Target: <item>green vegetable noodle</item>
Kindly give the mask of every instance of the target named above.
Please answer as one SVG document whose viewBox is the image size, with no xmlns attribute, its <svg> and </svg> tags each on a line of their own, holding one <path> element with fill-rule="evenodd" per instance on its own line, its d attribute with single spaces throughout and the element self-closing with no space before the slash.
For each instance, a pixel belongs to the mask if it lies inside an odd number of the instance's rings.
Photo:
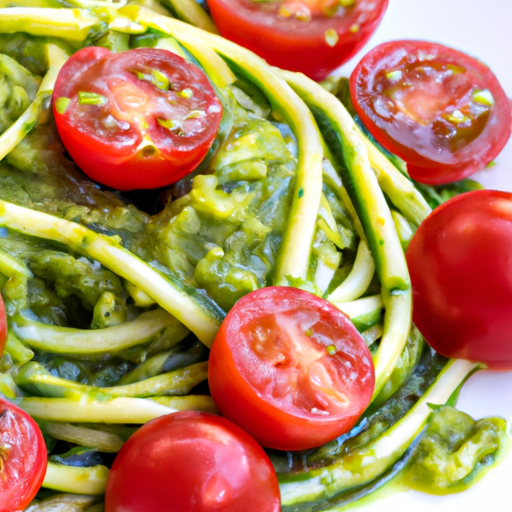
<svg viewBox="0 0 512 512">
<path fill-rule="evenodd" d="M 209 349 L 226 314 L 246 294 L 266 286 L 294 286 L 326 299 L 350 317 L 371 352 L 375 368 L 375 389 L 370 406 L 350 431 L 324 446 L 302 452 L 267 451 L 278 474 L 283 512 L 332 510 L 363 497 L 397 475 L 412 489 L 438 494 L 461 491 L 480 478 L 508 449 L 510 442 L 505 421 L 496 417 L 475 421 L 455 408 L 459 387 L 479 366 L 465 360 L 446 360 L 432 351 L 412 322 L 412 292 L 404 251 L 419 224 L 433 209 L 454 195 L 479 187 L 469 180 L 444 187 L 418 186 L 408 178 L 403 161 L 385 151 L 361 129 L 341 100 L 347 102 L 346 82 L 332 80 L 323 87 L 302 75 L 274 69 L 250 52 L 216 35 L 217 29 L 205 11 L 193 0 L 139 0 L 126 3 L 107 0 L 0 0 L 0 286 L 8 322 L 8 336 L 0 363 L 0 396 L 17 404 L 39 423 L 48 451 L 48 468 L 41 490 L 25 512 L 60 510 L 103 512 L 106 483 L 113 459 L 137 428 L 151 420 L 180 410 L 218 412 L 207 386 Z M 115 52 L 150 47 L 165 48 L 203 69 L 222 104 L 223 113 L 215 140 L 197 169 L 169 187 L 123 193 L 97 184 L 84 175 L 65 150 L 56 129 L 51 99 L 59 71 L 73 53 L 91 45 Z M 109 100 L 92 87 L 79 90 L 76 101 L 65 96 L 54 98 L 55 116 L 104 108 Z M 129 71 L 146 85 L 188 103 L 198 92 L 191 87 L 180 89 L 157 68 Z M 194 107 L 183 119 L 158 118 L 157 128 L 177 137 L 208 114 Z"/>
</svg>

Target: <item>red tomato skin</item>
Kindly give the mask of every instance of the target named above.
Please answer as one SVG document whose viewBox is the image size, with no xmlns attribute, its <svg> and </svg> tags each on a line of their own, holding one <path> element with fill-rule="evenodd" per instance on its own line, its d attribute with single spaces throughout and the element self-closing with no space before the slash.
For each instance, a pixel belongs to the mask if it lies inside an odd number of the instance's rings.
<svg viewBox="0 0 512 512">
<path fill-rule="evenodd" d="M 261 444 L 270 448 L 293 451 L 313 448 L 334 439 L 352 428 L 371 401 L 375 380 L 373 362 L 364 342 L 348 317 L 330 303 L 299 289 L 284 287 L 268 287 L 253 292 L 239 300 L 228 314 L 213 343 L 209 361 L 209 383 L 211 393 L 222 414 L 245 430 Z M 312 328 L 325 334 L 323 327 L 317 325 L 329 325 L 334 337 L 332 344 L 337 350 L 336 358 L 351 369 L 357 376 L 342 375 L 346 389 L 342 389 L 349 399 L 349 407 L 327 415 L 315 414 L 282 402 L 282 397 L 276 398 L 268 395 L 277 392 L 273 387 L 276 381 L 270 378 L 266 388 L 258 387 L 254 375 L 269 373 L 269 368 L 262 365 L 247 342 L 244 332 L 255 329 L 262 316 L 298 306 L 308 311 L 316 311 L 322 319 Z M 293 384 L 287 378 L 284 392 L 305 401 L 309 389 L 303 387 L 295 393 Z M 317 345 L 325 351 L 326 345 Z"/>
<path fill-rule="evenodd" d="M 465 193 L 452 199 L 439 207 L 423 222 L 413 237 L 406 254 L 411 276 L 413 293 L 413 320 L 428 342 L 436 351 L 447 357 L 460 358 L 484 363 L 491 369 L 512 370 L 512 193 L 489 190 L 480 190 Z"/>
<path fill-rule="evenodd" d="M 47 454 L 44 439 L 38 426 L 31 417 L 12 403 L 0 398 L 0 454 L 2 471 L 0 471 L 0 512 L 13 512 L 24 510 L 37 493 L 44 479 L 47 467 Z"/>
<path fill-rule="evenodd" d="M 95 181 L 122 191 L 128 190 L 158 188 L 176 182 L 195 169 L 206 155 L 216 135 L 222 115 L 222 106 L 207 78 L 201 70 L 178 56 L 165 50 L 150 48 L 140 48 L 115 54 L 102 47 L 87 47 L 76 52 L 64 65 L 57 79 L 53 95 L 53 111 L 59 135 L 66 149 L 82 171 Z M 125 140 L 113 140 L 109 136 L 87 128 L 72 119 L 69 112 L 59 113 L 55 102 L 62 97 L 75 98 L 70 111 L 76 108 L 76 97 L 79 90 L 100 92 L 109 98 L 109 106 L 117 99 L 114 93 L 107 91 L 106 78 L 99 80 L 98 73 L 110 73 L 123 84 L 137 82 L 130 75 L 130 62 L 134 66 L 146 62 L 153 67 L 164 69 L 171 75 L 173 67 L 184 70 L 183 75 L 194 81 L 191 86 L 196 94 L 215 107 L 213 112 L 207 112 L 208 124 L 202 133 L 188 137 L 177 138 L 168 130 L 158 125 L 156 114 L 149 113 L 147 133 L 160 151 L 144 153 L 136 148 L 144 141 L 141 130 L 133 125 L 127 130 Z M 136 86 L 150 96 L 152 85 L 138 82 Z M 98 79 L 98 84 L 80 83 L 86 73 L 91 73 L 91 79 Z"/>
<path fill-rule="evenodd" d="M 6 345 L 8 329 L 7 326 L 7 321 L 5 307 L 2 297 L 0 293 L 0 356 L 2 355 Z"/>
<path fill-rule="evenodd" d="M 181 411 L 152 420 L 136 432 L 127 442 L 116 457 L 108 480 L 106 494 L 106 512 L 240 512 L 250 510 L 261 512 L 278 512 L 280 508 L 280 498 L 277 477 L 269 459 L 260 446 L 245 432 L 222 417 L 207 413 L 192 411 Z"/>
<path fill-rule="evenodd" d="M 293 17 L 284 17 L 274 12 L 262 12 L 263 6 L 251 0 L 207 0 L 212 16 L 222 36 L 247 48 L 266 60 L 271 65 L 293 71 L 301 72 L 315 80 L 320 81 L 358 52 L 377 28 L 388 6 L 388 0 L 357 0 L 356 6 L 348 10 L 346 16 L 341 17 L 331 16 L 314 17 L 309 21 L 301 21 Z M 326 42 L 326 31 L 331 29 L 335 31 L 339 41 L 332 47 Z M 356 24 L 360 28 L 355 31 Z"/>
<path fill-rule="evenodd" d="M 512 116 L 511 103 L 496 77 L 486 65 L 477 59 L 454 49 L 435 43 L 423 41 L 400 40 L 381 44 L 364 56 L 354 70 L 350 78 L 350 90 L 352 102 L 358 115 L 371 133 L 384 147 L 406 161 L 409 173 L 414 180 L 431 185 L 440 185 L 463 179 L 482 169 L 498 155 L 509 139 L 512 127 Z M 433 142 L 430 125 L 423 126 L 411 123 L 407 126 L 399 125 L 394 117 L 393 123 L 378 115 L 370 104 L 374 91 L 368 91 L 368 82 L 373 86 L 379 73 L 384 69 L 397 65 L 398 61 L 417 52 L 434 55 L 439 62 L 466 67 L 469 80 L 482 89 L 488 89 L 492 93 L 495 103 L 484 129 L 476 139 L 454 151 L 443 148 Z"/>
</svg>

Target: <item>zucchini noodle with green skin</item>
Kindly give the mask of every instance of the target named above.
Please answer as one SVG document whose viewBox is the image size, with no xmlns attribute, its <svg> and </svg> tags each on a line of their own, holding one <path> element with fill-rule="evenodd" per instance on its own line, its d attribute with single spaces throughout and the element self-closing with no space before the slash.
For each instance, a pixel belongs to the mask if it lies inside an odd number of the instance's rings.
<svg viewBox="0 0 512 512">
<path fill-rule="evenodd" d="M 427 424 L 437 436 L 445 419 L 432 404 L 453 404 L 460 386 L 479 365 L 465 361 L 446 361 L 429 351 L 418 331 L 411 324 L 411 289 L 403 248 L 431 209 L 423 194 L 362 132 L 339 100 L 320 86 L 301 75 L 274 69 L 254 54 L 217 36 L 213 23 L 199 7 L 184 0 L 142 1 L 129 4 L 90 0 L 42 0 L 33 4 L 19 0 L 0 10 L 0 52 L 9 47 L 2 34 L 45 45 L 44 60 L 22 58 L 4 73 L 14 74 L 18 65 L 30 104 L 23 112 L 17 112 L 0 138 L 0 284 L 10 328 L 4 356 L 0 358 L 0 392 L 38 420 L 50 453 L 44 487 L 57 494 L 36 500 L 27 510 L 34 512 L 69 506 L 71 510 L 99 512 L 109 472 L 108 463 L 69 465 L 68 458 L 86 461 L 88 453 L 116 453 L 138 425 L 178 410 L 218 411 L 212 399 L 201 390 L 207 375 L 208 350 L 225 314 L 243 294 L 272 284 L 297 286 L 327 298 L 350 317 L 375 357 L 376 385 L 372 404 L 352 431 L 320 448 L 299 454 L 270 454 L 280 478 L 283 511 L 332 510 L 371 491 L 410 460 L 421 460 L 425 474 L 428 457 L 415 448 Z M 185 178 L 173 188 L 174 197 L 155 215 L 145 214 L 124 197 L 91 185 L 65 156 L 48 114 L 49 100 L 58 71 L 70 53 L 86 45 L 103 45 L 116 52 L 145 45 L 168 49 L 201 66 L 217 90 L 225 111 L 216 142 L 194 178 Z M 471 425 L 457 435 L 496 461 L 508 447 L 506 425 L 491 419 L 475 433 Z M 459 491 L 487 467 L 476 454 L 468 463 L 457 453 L 441 453 L 466 479 L 451 479 L 448 485 Z M 149 4 L 162 13 L 169 11 L 198 28 L 146 8 Z M 34 76 L 25 66 L 46 70 L 44 76 Z"/>
</svg>

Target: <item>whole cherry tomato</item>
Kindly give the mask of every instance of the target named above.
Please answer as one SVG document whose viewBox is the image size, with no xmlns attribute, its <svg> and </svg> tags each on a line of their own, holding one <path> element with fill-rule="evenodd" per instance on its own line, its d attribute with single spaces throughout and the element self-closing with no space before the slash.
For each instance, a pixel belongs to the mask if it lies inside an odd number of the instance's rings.
<svg viewBox="0 0 512 512">
<path fill-rule="evenodd" d="M 0 398 L 0 512 L 12 512 L 24 510 L 37 493 L 43 481 L 46 472 L 47 462 L 47 453 L 43 437 L 39 428 L 32 418 L 23 411 L 9 401 Z"/>
<path fill-rule="evenodd" d="M 53 94 L 53 110 L 59 134 L 67 150 L 76 163 L 89 177 L 103 184 L 122 190 L 158 188 L 175 182 L 196 168 L 207 153 L 216 135 L 222 115 L 222 105 L 205 74 L 197 66 L 166 50 L 151 48 L 140 48 L 114 54 L 102 47 L 87 47 L 73 54 L 60 71 Z"/>
<path fill-rule="evenodd" d="M 351 98 L 357 113 L 373 136 L 387 149 L 405 160 L 412 178 L 426 184 L 442 184 L 462 179 L 481 169 L 498 155 L 510 136 L 512 123 L 511 103 L 492 71 L 480 61 L 461 52 L 439 44 L 421 41 L 394 41 L 378 45 L 362 59 L 351 75 L 350 84 Z"/>
<path fill-rule="evenodd" d="M 442 355 L 482 362 L 492 369 L 512 369 L 512 193 L 479 189 L 458 196 L 438 207 L 420 226 L 407 249 L 407 260 L 411 275 L 413 294 L 413 320 L 431 346 Z"/>
<path fill-rule="evenodd" d="M 349 318 L 329 302 L 299 289 L 286 287 L 268 287 L 253 292 L 240 299 L 227 315 L 213 343 L 209 363 L 209 382 L 212 395 L 223 415 L 240 426 L 265 446 L 285 450 L 301 450 L 321 445 L 348 431 L 356 422 L 371 400 L 374 389 L 374 369 L 371 356 L 364 342 Z"/>
<path fill-rule="evenodd" d="M 322 80 L 339 66 L 351 58 L 366 42 L 376 29 L 387 8 L 388 0 L 275 0 L 270 1 L 252 0 L 207 0 L 215 22 L 223 36 L 253 51 L 272 65 L 285 69 L 301 72 L 316 80 Z"/>
<path fill-rule="evenodd" d="M 106 512 L 240 512 L 255 511 L 262 512 L 277 512 L 281 509 L 277 477 L 269 459 L 260 446 L 245 432 L 225 419 L 212 414 L 192 411 L 182 411 L 155 419 L 140 428 L 125 444 L 114 461 L 108 481 L 106 493 Z"/>
</svg>

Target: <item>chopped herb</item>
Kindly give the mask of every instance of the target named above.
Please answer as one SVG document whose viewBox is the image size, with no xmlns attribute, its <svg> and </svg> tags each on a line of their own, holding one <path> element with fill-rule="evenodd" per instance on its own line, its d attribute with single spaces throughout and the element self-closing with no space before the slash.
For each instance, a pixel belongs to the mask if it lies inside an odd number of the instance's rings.
<svg viewBox="0 0 512 512">
<path fill-rule="evenodd" d="M 291 16 L 291 12 L 285 7 L 282 5 L 281 5 L 278 10 L 278 15 L 282 16 L 283 17 L 289 17 Z"/>
<path fill-rule="evenodd" d="M 79 104 L 84 105 L 105 105 L 107 102 L 107 98 L 99 94 L 91 92 L 79 91 L 78 95 L 79 97 Z"/>
<path fill-rule="evenodd" d="M 177 95 L 182 97 L 185 98 L 189 98 L 193 96 L 193 92 L 191 89 L 187 88 L 177 93 Z"/>
<path fill-rule="evenodd" d="M 141 80 L 149 82 L 159 89 L 164 91 L 168 91 L 170 87 L 170 82 L 168 78 L 162 73 L 156 69 L 152 69 L 150 74 L 142 72 L 136 70 L 132 70 L 132 73 L 136 76 Z"/>
<path fill-rule="evenodd" d="M 181 124 L 179 121 L 158 119 L 157 121 L 159 125 L 170 130 L 175 130 L 181 128 Z"/>
<path fill-rule="evenodd" d="M 397 81 L 401 79 L 403 75 L 401 70 L 395 70 L 395 71 L 391 71 L 387 73 L 386 72 L 386 76 L 389 80 L 393 81 Z"/>
<path fill-rule="evenodd" d="M 170 82 L 168 78 L 162 73 L 159 71 L 155 69 L 151 70 L 151 75 L 153 79 L 153 83 L 157 88 L 161 90 L 168 91 L 170 86 Z"/>
<path fill-rule="evenodd" d="M 451 114 L 445 115 L 446 119 L 453 123 L 458 124 L 464 123 L 470 120 L 469 119 L 469 118 L 463 114 L 460 110 L 455 110 Z"/>
<path fill-rule="evenodd" d="M 328 45 L 328 46 L 333 47 L 338 43 L 339 38 L 337 32 L 333 29 L 328 29 L 325 33 L 325 40 Z"/>
<path fill-rule="evenodd" d="M 491 92 L 488 90 L 478 90 L 473 93 L 473 97 L 474 101 L 483 105 L 489 106 L 493 106 L 494 104 L 494 99 Z"/>
<path fill-rule="evenodd" d="M 70 98 L 64 97 L 60 97 L 62 98 L 58 98 L 55 102 L 55 107 L 58 113 L 60 114 L 64 114 L 68 107 L 71 102 Z"/>
<path fill-rule="evenodd" d="M 194 119 L 202 117 L 203 117 L 207 114 L 204 111 L 200 110 L 193 110 L 184 118 L 187 119 Z"/>
</svg>

